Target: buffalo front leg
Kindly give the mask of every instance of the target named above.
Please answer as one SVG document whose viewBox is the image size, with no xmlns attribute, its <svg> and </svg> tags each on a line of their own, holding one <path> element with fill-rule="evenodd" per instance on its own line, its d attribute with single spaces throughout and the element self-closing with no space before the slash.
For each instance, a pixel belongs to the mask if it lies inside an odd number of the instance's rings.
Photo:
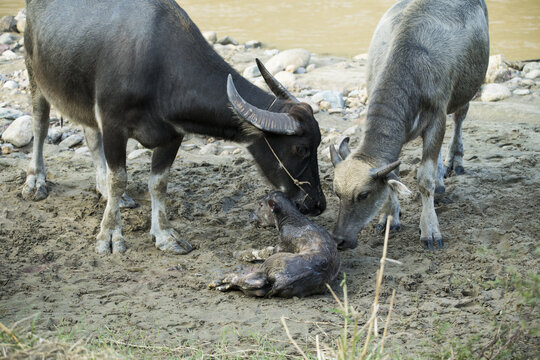
<svg viewBox="0 0 540 360">
<path fill-rule="evenodd" d="M 174 160 L 183 137 L 178 137 L 172 141 L 166 146 L 156 148 L 153 153 L 152 160 L 152 168 L 148 185 L 152 203 L 152 213 L 151 228 L 150 232 L 153 239 L 155 239 L 155 245 L 159 250 L 180 254 L 187 254 L 192 250 L 192 246 L 185 240 L 181 238 L 177 231 L 173 229 L 167 218 L 166 209 L 166 194 L 169 171 Z"/>
<path fill-rule="evenodd" d="M 467 114 L 469 107 L 469 103 L 460 108 L 453 114 L 454 124 L 454 132 L 448 148 L 448 150 L 445 162 L 446 169 L 445 176 L 450 176 L 453 170 L 457 175 L 464 174 L 463 159 L 464 151 L 462 137 L 462 124 Z"/>
<path fill-rule="evenodd" d="M 422 211 L 420 219 L 420 230 L 421 234 L 420 239 L 429 250 L 434 250 L 434 242 L 440 250 L 443 246 L 442 236 L 440 232 L 438 219 L 434 207 L 434 196 L 436 187 L 438 171 L 437 166 L 438 158 L 444 135 L 446 116 L 443 111 L 432 115 L 432 118 L 428 120 L 431 125 L 423 135 L 423 156 L 418 171 L 417 178 L 422 201 Z"/>
<path fill-rule="evenodd" d="M 87 145 L 91 153 L 96 171 L 96 191 L 103 196 L 104 200 L 108 198 L 107 173 L 107 166 L 104 152 L 101 132 L 97 128 L 83 127 Z M 121 197 L 119 206 L 122 208 L 133 208 L 137 205 L 135 201 L 124 192 Z"/>
<path fill-rule="evenodd" d="M 27 170 L 27 177 L 21 193 L 25 199 L 30 199 L 37 201 L 45 199 L 48 194 L 46 183 L 46 172 L 44 163 L 43 152 L 44 141 L 47 135 L 49 123 L 49 119 L 50 105 L 35 86 L 32 86 L 32 95 L 33 117 L 32 122 L 34 139 L 33 144 L 33 150 L 32 157 Z"/>
</svg>

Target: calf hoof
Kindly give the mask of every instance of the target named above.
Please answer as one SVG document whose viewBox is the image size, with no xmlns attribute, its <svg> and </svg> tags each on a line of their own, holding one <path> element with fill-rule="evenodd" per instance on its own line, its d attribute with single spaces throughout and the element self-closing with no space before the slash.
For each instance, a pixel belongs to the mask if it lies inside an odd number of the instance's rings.
<svg viewBox="0 0 540 360">
<path fill-rule="evenodd" d="M 463 166 L 457 166 L 454 168 L 454 172 L 458 175 L 461 175 L 465 174 L 465 171 Z"/>
<path fill-rule="evenodd" d="M 440 186 L 436 186 L 435 190 L 435 194 L 444 194 L 445 192 L 445 186 L 443 185 L 438 185 Z"/>
<path fill-rule="evenodd" d="M 442 250 L 444 246 L 443 245 L 443 240 L 442 238 L 438 238 L 434 239 L 431 237 L 427 238 L 421 238 L 421 241 L 423 244 L 428 250 L 433 251 L 435 250 L 435 246 L 434 245 L 436 245 L 438 250 Z"/>
<path fill-rule="evenodd" d="M 120 208 L 133 208 L 137 207 L 138 204 L 129 196 L 125 193 L 123 193 L 120 200 L 119 205 Z"/>
<path fill-rule="evenodd" d="M 463 175 L 465 172 L 464 167 L 460 165 L 455 166 L 451 165 L 453 166 L 449 166 L 445 167 L 444 177 L 446 178 L 451 176 L 453 170 L 454 173 L 455 172 L 456 175 Z"/>
<path fill-rule="evenodd" d="M 46 186 L 45 185 L 37 184 L 31 184 L 27 183 L 23 186 L 22 193 L 22 197 L 27 200 L 39 201 L 45 199 L 48 195 L 48 191 Z"/>
<path fill-rule="evenodd" d="M 95 249 L 98 254 L 120 254 L 125 252 L 127 248 L 126 247 L 124 238 L 120 235 L 115 234 L 111 235 L 101 233 L 98 235 L 96 247 Z"/>
<path fill-rule="evenodd" d="M 186 254 L 192 251 L 192 246 L 185 240 L 180 238 L 179 234 L 172 229 L 168 231 L 163 231 L 158 235 L 151 235 L 156 240 L 155 247 L 163 251 L 182 255 Z"/>
<path fill-rule="evenodd" d="M 401 225 L 400 224 L 390 225 L 390 233 L 394 233 L 400 231 L 401 227 Z M 384 233 L 386 230 L 386 223 L 380 223 L 376 226 L 376 230 L 379 232 Z"/>
</svg>

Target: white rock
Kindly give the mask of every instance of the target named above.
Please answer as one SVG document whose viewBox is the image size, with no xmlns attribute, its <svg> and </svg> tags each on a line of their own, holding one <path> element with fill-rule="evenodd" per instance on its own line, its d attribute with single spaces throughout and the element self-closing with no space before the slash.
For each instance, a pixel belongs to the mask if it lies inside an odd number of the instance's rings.
<svg viewBox="0 0 540 360">
<path fill-rule="evenodd" d="M 486 84 L 482 87 L 481 100 L 484 102 L 488 102 L 502 100 L 507 98 L 511 96 L 510 90 L 506 87 L 502 85 L 498 84 Z"/>
<path fill-rule="evenodd" d="M 531 79 L 524 79 L 522 80 L 520 85 L 523 87 L 530 87 L 535 85 L 535 81 Z"/>
<path fill-rule="evenodd" d="M 202 32 L 202 34 L 206 41 L 212 44 L 216 43 L 217 39 L 217 33 L 214 31 L 204 31 L 206 32 Z"/>
<path fill-rule="evenodd" d="M 298 74 L 303 74 L 307 72 L 306 68 L 302 67 L 300 67 L 296 69 L 295 73 Z"/>
<path fill-rule="evenodd" d="M 232 151 L 233 156 L 234 155 L 237 155 L 243 152 L 242 151 L 240 148 L 236 148 L 236 149 Z"/>
<path fill-rule="evenodd" d="M 489 83 L 495 82 L 495 80 L 497 76 L 496 74 L 499 70 L 503 69 L 505 70 L 509 68 L 506 64 L 506 60 L 502 54 L 496 54 L 498 55 L 493 55 L 489 57 L 489 62 L 484 82 Z"/>
<path fill-rule="evenodd" d="M 16 39 L 12 34 L 8 33 L 2 33 L 4 34 L 0 35 L 0 44 L 5 45 L 9 45 L 13 44 L 16 40 Z"/>
<path fill-rule="evenodd" d="M 49 143 L 54 144 L 58 142 L 62 137 L 63 132 L 62 132 L 59 128 L 53 127 L 48 130 L 47 139 Z"/>
<path fill-rule="evenodd" d="M 515 95 L 519 95 L 520 96 L 527 95 L 531 94 L 531 91 L 528 89 L 517 89 L 513 91 L 514 96 Z"/>
<path fill-rule="evenodd" d="M 14 150 L 14 148 L 12 144 L 5 143 L 0 145 L 1 154 L 6 155 L 7 155 L 13 152 Z"/>
<path fill-rule="evenodd" d="M 244 44 L 246 48 L 259 48 L 263 45 L 262 44 L 260 41 L 256 40 L 251 40 L 249 41 L 248 41 Z"/>
<path fill-rule="evenodd" d="M 12 80 L 10 80 L 5 83 L 4 82 L 3 88 L 9 89 L 12 90 L 17 89 L 19 87 L 18 83 Z"/>
<path fill-rule="evenodd" d="M 91 155 L 89 148 L 85 146 L 84 146 L 75 150 L 75 153 L 78 154 L 87 155 Z"/>
<path fill-rule="evenodd" d="M 224 37 L 218 41 L 219 44 L 224 45 L 234 45 L 234 46 L 238 45 L 238 42 L 236 40 L 229 36 L 226 36 Z"/>
<path fill-rule="evenodd" d="M 231 153 L 227 150 L 223 150 L 219 155 L 220 156 L 229 156 L 230 154 Z"/>
<path fill-rule="evenodd" d="M 33 135 L 32 130 L 32 116 L 24 115 L 14 120 L 12 124 L 3 132 L 2 137 L 3 140 L 12 144 L 17 147 L 22 147 L 30 143 L 32 139 Z"/>
<path fill-rule="evenodd" d="M 247 78 L 257 78 L 255 77 L 261 76 L 261 74 L 257 66 L 258 65 L 251 65 L 246 68 L 243 73 L 243 76 Z"/>
<path fill-rule="evenodd" d="M 306 71 L 309 72 L 313 71 L 316 67 L 316 65 L 315 64 L 311 64 L 306 67 Z"/>
<path fill-rule="evenodd" d="M 534 70 L 540 70 L 540 62 L 530 62 L 526 64 L 525 64 L 523 68 L 523 72 L 526 73 L 527 73 Z"/>
<path fill-rule="evenodd" d="M 354 126 L 348 128 L 343 132 L 343 136 L 355 136 L 358 130 L 359 130 L 359 126 L 358 125 L 354 125 Z"/>
<path fill-rule="evenodd" d="M 21 9 L 17 15 L 16 15 L 14 19 L 17 21 L 17 29 L 20 33 L 24 33 L 24 32 L 26 25 L 26 8 Z"/>
<path fill-rule="evenodd" d="M 209 144 L 203 145 L 199 151 L 199 154 L 204 155 L 216 155 L 218 151 L 217 147 L 215 144 L 211 143 Z"/>
<path fill-rule="evenodd" d="M 528 79 L 535 79 L 540 78 L 540 69 L 534 69 L 536 70 L 532 70 L 527 73 L 526 72 L 525 78 Z"/>
<path fill-rule="evenodd" d="M 277 72 L 274 76 L 276 79 L 278 81 L 284 86 L 288 89 L 292 89 L 294 86 L 296 78 L 295 75 L 289 72 L 285 71 Z"/>
<path fill-rule="evenodd" d="M 279 54 L 280 51 L 277 49 L 266 49 L 268 50 L 264 50 L 263 54 L 265 55 L 263 56 L 267 56 L 271 57 L 276 55 Z"/>
<path fill-rule="evenodd" d="M 132 160 L 140 157 L 146 154 L 150 154 L 150 151 L 151 150 L 143 148 L 145 149 L 138 149 L 133 151 L 128 154 L 127 158 L 130 160 Z"/>
<path fill-rule="evenodd" d="M 341 113 L 340 114 L 343 112 L 343 109 L 341 108 L 329 108 L 328 111 L 329 114 Z"/>
<path fill-rule="evenodd" d="M 358 61 L 367 61 L 368 57 L 368 54 L 366 53 L 361 53 L 363 54 L 359 54 L 353 57 L 353 60 Z"/>
<path fill-rule="evenodd" d="M 295 65 L 291 65 L 293 64 L 289 65 L 285 68 L 285 71 L 289 72 L 294 73 L 296 69 L 295 70 Z"/>
<path fill-rule="evenodd" d="M 311 100 L 316 103 L 320 103 L 322 101 L 326 101 L 330 103 L 330 108 L 343 108 L 345 105 L 343 97 L 341 93 L 337 91 L 333 91 L 327 90 L 325 91 L 321 91 L 317 93 L 313 96 Z"/>
<path fill-rule="evenodd" d="M 25 114 L 21 111 L 13 109 L 5 108 L 0 108 L 0 118 L 8 119 L 9 120 L 13 120 L 18 118 L 24 115 Z"/>
<path fill-rule="evenodd" d="M 295 71 L 300 67 L 306 67 L 309 63 L 310 58 L 311 54 L 307 50 L 303 49 L 289 49 L 291 50 L 286 50 L 274 56 L 265 63 L 265 65 L 271 74 L 275 74 L 279 72 L 284 70 L 289 67 Z"/>
<path fill-rule="evenodd" d="M 59 146 L 60 146 L 64 148 L 71 148 L 79 144 L 83 141 L 83 137 L 82 136 L 77 134 L 74 134 L 67 137 L 63 140 L 60 142 Z"/>
<path fill-rule="evenodd" d="M 3 58 L 5 60 L 14 60 L 20 57 L 12 51 L 11 50 L 7 50 L 3 52 L 1 58 Z"/>
</svg>

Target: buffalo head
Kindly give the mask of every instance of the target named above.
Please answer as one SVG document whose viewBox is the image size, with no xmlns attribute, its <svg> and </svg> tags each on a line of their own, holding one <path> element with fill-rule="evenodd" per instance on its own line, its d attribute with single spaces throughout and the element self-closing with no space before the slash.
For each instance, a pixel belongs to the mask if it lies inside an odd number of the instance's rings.
<svg viewBox="0 0 540 360">
<path fill-rule="evenodd" d="M 269 87 L 276 96 L 276 100 L 270 105 L 269 109 L 261 109 L 245 101 L 237 91 L 230 75 L 228 79 L 227 88 L 228 97 L 233 109 L 240 119 L 251 125 L 252 139 L 248 148 L 263 174 L 275 188 L 280 190 L 295 203 L 299 210 L 304 214 L 317 215 L 323 212 L 326 207 L 326 200 L 321 188 L 318 169 L 317 150 L 321 140 L 320 130 L 311 108 L 308 104 L 300 102 L 289 93 L 264 67 L 261 62 L 256 60 L 262 75 Z"/>
<path fill-rule="evenodd" d="M 331 159 L 335 168 L 333 185 L 334 190 L 340 201 L 339 214 L 333 235 L 339 249 L 351 249 L 357 247 L 357 237 L 360 230 L 370 222 L 381 209 L 388 197 L 390 191 L 396 191 L 400 193 L 410 193 L 410 191 L 393 172 L 400 164 L 400 160 L 387 164 L 379 164 L 380 166 L 370 163 L 369 159 L 354 155 L 350 156 L 348 144 L 349 139 L 345 138 L 341 143 L 337 152 L 332 144 L 330 150 Z"/>
</svg>

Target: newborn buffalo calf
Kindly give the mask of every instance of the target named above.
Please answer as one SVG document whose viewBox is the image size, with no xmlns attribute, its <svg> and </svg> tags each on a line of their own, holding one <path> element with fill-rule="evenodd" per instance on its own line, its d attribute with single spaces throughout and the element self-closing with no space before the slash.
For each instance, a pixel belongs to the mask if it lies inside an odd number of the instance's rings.
<svg viewBox="0 0 540 360">
<path fill-rule="evenodd" d="M 335 242 L 329 233 L 322 227 L 312 222 L 299 212 L 294 204 L 281 192 L 272 192 L 262 201 L 259 209 L 250 216 L 250 220 L 259 226 L 277 226 L 281 236 L 281 244 L 277 247 L 269 247 L 265 249 L 244 251 L 238 254 L 237 258 L 248 261 L 259 260 L 266 260 L 261 265 L 257 265 L 238 273 L 231 273 L 216 284 L 210 285 L 221 291 L 238 289 L 251 296 L 266 297 L 277 296 L 289 298 L 295 296 L 301 297 L 324 292 L 326 283 L 331 283 L 337 276 L 340 265 L 340 261 Z"/>
</svg>

